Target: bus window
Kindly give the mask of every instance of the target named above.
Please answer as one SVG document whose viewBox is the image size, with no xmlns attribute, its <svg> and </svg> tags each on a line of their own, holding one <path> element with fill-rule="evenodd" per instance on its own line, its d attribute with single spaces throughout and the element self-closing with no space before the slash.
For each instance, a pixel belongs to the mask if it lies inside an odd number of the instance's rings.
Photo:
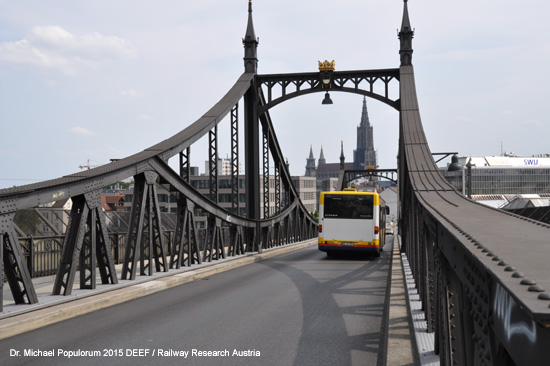
<svg viewBox="0 0 550 366">
<path fill-rule="evenodd" d="M 328 218 L 351 219 L 373 219 L 373 196 L 369 195 L 368 196 L 350 195 L 325 195 L 324 212 L 324 217 Z"/>
</svg>

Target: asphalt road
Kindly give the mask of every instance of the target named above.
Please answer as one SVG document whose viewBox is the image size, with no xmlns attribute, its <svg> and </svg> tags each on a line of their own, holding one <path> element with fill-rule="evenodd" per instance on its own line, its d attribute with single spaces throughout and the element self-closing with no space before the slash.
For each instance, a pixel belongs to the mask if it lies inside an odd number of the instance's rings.
<svg viewBox="0 0 550 366">
<path fill-rule="evenodd" d="M 370 365 L 385 365 L 386 325 L 383 320 L 386 316 L 391 244 L 388 243 L 380 258 L 347 256 L 328 257 L 314 246 L 225 272 L 214 276 L 111 307 L 0 341 L 0 363 L 4 365 L 96 365 L 102 363 L 109 365 Z"/>
</svg>

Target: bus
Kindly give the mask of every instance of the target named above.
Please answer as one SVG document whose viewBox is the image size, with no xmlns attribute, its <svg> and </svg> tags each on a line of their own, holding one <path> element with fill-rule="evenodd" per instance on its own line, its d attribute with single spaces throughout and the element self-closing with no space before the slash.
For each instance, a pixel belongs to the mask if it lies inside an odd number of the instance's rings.
<svg viewBox="0 0 550 366">
<path fill-rule="evenodd" d="M 342 191 L 321 192 L 319 208 L 318 243 L 318 249 L 330 256 L 339 252 L 356 252 L 371 253 L 378 257 L 383 249 L 385 242 L 386 215 L 389 209 L 377 192 L 361 192 L 350 187 Z"/>
</svg>

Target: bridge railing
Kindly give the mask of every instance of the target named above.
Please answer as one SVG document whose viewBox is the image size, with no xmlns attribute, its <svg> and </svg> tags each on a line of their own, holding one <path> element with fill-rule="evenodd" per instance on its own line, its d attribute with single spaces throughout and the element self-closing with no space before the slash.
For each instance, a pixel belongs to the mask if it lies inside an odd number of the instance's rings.
<svg viewBox="0 0 550 366">
<path fill-rule="evenodd" d="M 25 256 L 18 237 L 27 236 L 14 222 L 15 214 L 19 211 L 53 202 L 72 199 L 72 206 L 63 235 L 58 235 L 55 244 L 60 250 L 53 295 L 71 295 L 76 275 L 80 273 L 80 288 L 91 289 L 96 288 L 96 270 L 103 284 L 118 284 L 117 272 L 114 267 L 116 257 L 123 262 L 121 278 L 133 280 L 138 274 L 145 275 L 223 258 L 305 240 L 316 236 L 316 222 L 302 204 L 292 182 L 267 111 L 260 115 L 256 112 L 264 102 L 255 82 L 256 73 L 245 73 L 217 104 L 196 121 L 177 134 L 138 153 L 106 165 L 47 181 L 29 185 L 0 190 L 0 232 L 3 248 L 0 252 L 0 262 L 7 263 L 3 271 L 8 282 L 16 304 L 38 302 Z M 239 195 L 238 168 L 240 163 L 239 126 L 239 102 L 245 102 L 245 127 L 261 126 L 262 153 L 265 173 L 269 176 L 270 160 L 275 166 L 275 203 L 264 190 L 264 205 L 274 205 L 276 210 L 264 210 L 263 215 L 249 218 L 239 216 Z M 128 219 L 126 236 L 111 237 L 100 199 L 101 189 L 132 176 L 135 182 L 131 211 Z M 223 209 L 217 202 L 218 173 L 216 167 L 218 152 L 218 127 L 226 115 L 230 115 L 232 203 L 231 209 Z M 190 185 L 191 149 L 200 138 L 208 139 L 210 192 L 205 197 Z M 157 190 L 161 186 L 177 198 L 176 224 L 173 233 L 168 233 L 162 222 Z M 206 229 L 196 228 L 195 209 L 200 209 L 206 217 Z M 179 171 L 173 170 L 167 162 L 173 157 L 179 158 Z M 256 187 L 248 187 L 247 195 L 260 195 Z M 112 246 L 123 243 L 124 250 L 113 253 Z M 259 151 L 245 149 L 247 162 L 249 155 L 259 155 Z M 251 160 L 259 162 L 258 156 L 253 156 Z M 0 297 L 0 312 L 3 303 Z"/>
<path fill-rule="evenodd" d="M 401 105 L 399 155 L 400 232 L 402 239 L 402 249 L 408 257 L 425 314 L 428 332 L 435 332 L 435 349 L 444 365 L 544 365 L 550 360 L 550 274 L 548 263 L 550 256 L 550 225 L 524 218 L 479 204 L 456 192 L 440 173 L 432 157 L 421 122 L 412 66 L 402 66 L 400 70 Z"/>
</svg>

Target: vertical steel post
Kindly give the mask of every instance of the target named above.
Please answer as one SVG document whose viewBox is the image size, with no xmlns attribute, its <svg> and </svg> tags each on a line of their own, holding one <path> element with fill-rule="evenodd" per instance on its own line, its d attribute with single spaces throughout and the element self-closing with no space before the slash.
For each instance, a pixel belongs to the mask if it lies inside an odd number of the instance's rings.
<svg viewBox="0 0 550 366">
<path fill-rule="evenodd" d="M 246 200 L 246 217 L 252 219 L 260 219 L 260 202 L 259 198 L 260 194 L 259 169 L 259 132 L 258 109 L 258 93 L 254 84 L 246 93 L 244 98 L 245 120 L 245 178 Z"/>
<path fill-rule="evenodd" d="M 179 153 L 180 169 L 180 176 L 185 182 L 189 183 L 190 181 L 190 167 L 191 163 L 190 158 L 191 156 L 190 147 L 187 147 L 185 150 Z"/>
<path fill-rule="evenodd" d="M 9 214 L 2 217 L 0 229 L 0 237 L 1 241 L 0 254 L 1 271 L 6 277 L 16 304 L 21 304 L 25 302 L 25 296 L 29 304 L 37 303 L 38 299 L 27 267 L 25 263 L 23 254 L 15 231 L 13 228 L 13 218 L 15 214 Z M 0 295 L 0 312 L 2 309 L 3 295 Z M 0 278 L 1 281 L 0 288 L 3 292 L 3 278 Z"/>
<path fill-rule="evenodd" d="M 263 146 L 262 150 L 263 154 L 262 153 L 263 159 L 263 198 L 264 210 L 263 218 L 267 218 L 270 216 L 269 207 L 270 199 L 269 194 L 270 190 L 269 163 L 269 149 L 270 137 L 269 130 L 264 129 L 263 136 Z"/>
<path fill-rule="evenodd" d="M 232 211 L 235 215 L 239 215 L 239 153 L 238 149 L 239 145 L 238 130 L 238 102 L 231 112 L 231 188 L 232 190 L 231 195 L 232 207 Z"/>
<path fill-rule="evenodd" d="M 281 185 L 280 166 L 280 162 L 276 162 L 275 165 L 274 171 L 275 187 L 275 213 L 278 214 L 281 210 L 281 205 L 282 207 L 281 200 Z"/>
<path fill-rule="evenodd" d="M 218 202 L 218 150 L 217 125 L 215 125 L 213 129 L 209 132 L 209 178 L 210 200 L 217 204 Z"/>
</svg>

